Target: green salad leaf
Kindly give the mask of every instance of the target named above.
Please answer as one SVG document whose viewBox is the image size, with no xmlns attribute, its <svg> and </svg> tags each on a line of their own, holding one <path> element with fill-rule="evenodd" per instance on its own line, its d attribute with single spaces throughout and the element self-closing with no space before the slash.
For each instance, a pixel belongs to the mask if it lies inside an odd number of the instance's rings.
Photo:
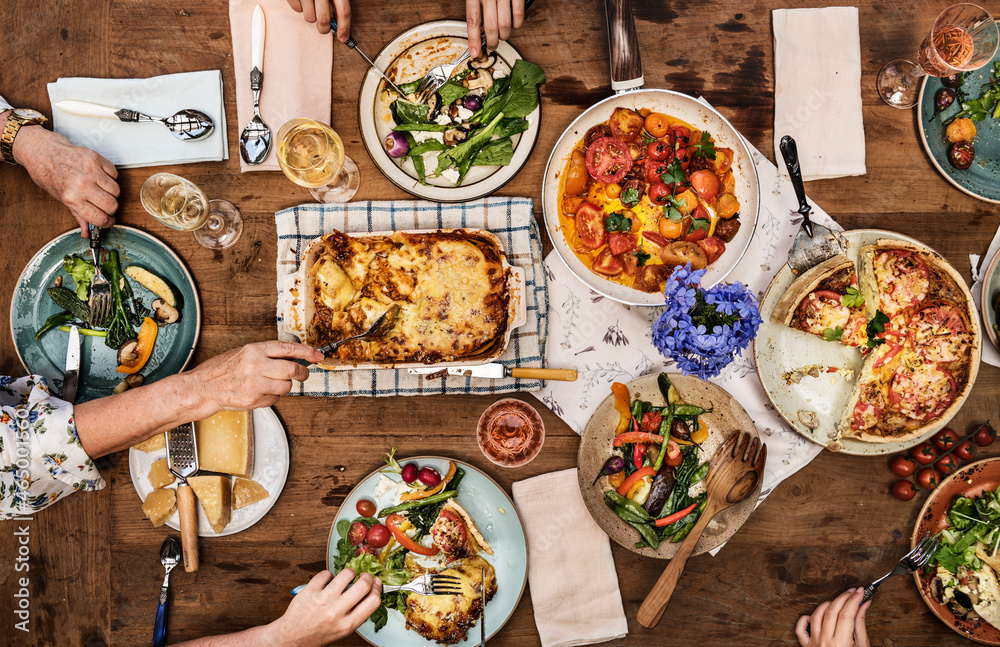
<svg viewBox="0 0 1000 647">
<path fill-rule="evenodd" d="M 449 80 L 438 89 L 438 93 L 442 106 L 449 106 L 458 99 L 466 95 L 468 91 L 461 83 L 454 80 Z"/>
<path fill-rule="evenodd" d="M 475 156 L 472 161 L 472 166 L 505 166 L 509 164 L 513 155 L 513 146 L 510 137 L 491 141 L 485 144 Z"/>
<path fill-rule="evenodd" d="M 95 274 L 95 268 L 91 263 L 76 255 L 66 255 L 63 259 L 63 265 L 65 270 L 75 282 L 75 291 L 78 298 L 86 302 L 89 297 L 89 287 Z"/>
<path fill-rule="evenodd" d="M 473 116 L 471 121 L 481 123 L 492 121 L 501 112 L 508 117 L 524 118 L 539 105 L 539 88 L 545 81 L 544 71 L 538 66 L 523 59 L 519 59 L 515 63 L 509 75 L 495 80 L 482 107 Z"/>
<path fill-rule="evenodd" d="M 429 108 L 426 104 L 422 104 L 410 102 L 404 99 L 399 99 L 392 104 L 397 123 L 419 124 L 428 121 Z"/>
</svg>

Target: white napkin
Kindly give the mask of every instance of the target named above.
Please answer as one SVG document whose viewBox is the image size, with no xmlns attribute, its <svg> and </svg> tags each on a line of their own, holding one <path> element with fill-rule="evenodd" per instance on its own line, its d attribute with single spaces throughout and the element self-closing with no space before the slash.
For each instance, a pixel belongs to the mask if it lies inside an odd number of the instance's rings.
<svg viewBox="0 0 1000 647">
<path fill-rule="evenodd" d="M 528 577 L 536 626 L 543 647 L 569 647 L 604 642 L 624 637 L 628 631 L 609 539 L 592 518 L 581 496 L 576 467 L 513 483 L 512 492 L 526 535 L 528 551 Z M 567 540 L 567 529 L 571 529 L 571 540 Z"/>
<path fill-rule="evenodd" d="M 821 9 L 775 9 L 772 13 L 773 21 L 775 72 L 775 120 L 774 137 L 775 159 L 782 159 L 778 146 L 783 135 L 790 135 L 796 140 L 804 181 L 865 174 L 865 144 L 860 87 L 861 73 L 858 9 L 854 7 L 830 7 Z"/>
<path fill-rule="evenodd" d="M 571 383 L 546 381 L 543 388 L 533 394 L 580 434 L 596 408 L 609 395 L 611 382 L 627 382 L 645 374 L 668 370 L 668 362 L 651 343 L 651 325 L 663 309 L 629 306 L 608 299 L 592 291 L 573 275 L 553 250 L 546 259 L 549 291 L 549 338 L 546 353 L 546 366 L 575 367 L 580 375 L 578 381 Z M 730 276 L 746 284 L 759 298 L 784 262 L 802 220 L 789 217 L 798 205 L 791 183 L 758 151 L 748 144 L 758 171 L 761 199 L 761 207 L 752 245 Z M 775 411 L 766 396 L 756 374 L 752 353 L 749 348 L 716 378 L 709 380 L 731 393 L 749 414 L 768 447 L 768 458 L 758 506 L 780 482 L 810 462 L 823 449 L 790 429 Z M 838 231 L 843 229 L 820 208 L 814 205 L 812 221 Z"/>
<path fill-rule="evenodd" d="M 61 78 L 47 86 L 53 114 L 53 128 L 75 144 L 95 150 L 120 168 L 128 168 L 222 160 L 228 159 L 228 144 L 221 72 L 217 69 L 137 79 Z M 63 100 L 80 100 L 112 107 L 132 109 L 154 117 L 166 118 L 183 109 L 197 109 L 209 115 L 215 123 L 215 129 L 210 135 L 195 141 L 180 141 L 161 123 L 127 123 L 109 119 L 83 117 L 66 113 L 54 107 L 55 103 Z"/>
<path fill-rule="evenodd" d="M 970 255 L 971 271 L 973 282 L 971 289 L 972 294 L 977 307 L 981 313 L 984 306 L 981 302 L 982 280 L 989 263 L 1000 250 L 1000 229 L 999 227 L 984 257 L 974 254 Z M 992 365 L 1000 367 L 1000 352 L 990 343 L 982 343 L 982 361 Z M 984 307 L 990 307 L 989 303 Z"/>
</svg>

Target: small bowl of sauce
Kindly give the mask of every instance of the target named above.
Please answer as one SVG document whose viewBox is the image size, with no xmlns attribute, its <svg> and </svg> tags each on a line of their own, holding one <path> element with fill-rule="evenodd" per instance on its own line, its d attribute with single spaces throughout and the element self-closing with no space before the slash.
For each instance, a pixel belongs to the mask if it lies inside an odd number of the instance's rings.
<svg viewBox="0 0 1000 647">
<path fill-rule="evenodd" d="M 543 422 L 538 412 L 530 405 L 518 399 L 506 398 L 496 402 L 486 409 L 479 421 L 477 429 L 477 439 L 480 449 L 491 462 L 503 467 L 517 467 L 527 464 L 537 455 L 543 444 L 545 435 Z"/>
</svg>

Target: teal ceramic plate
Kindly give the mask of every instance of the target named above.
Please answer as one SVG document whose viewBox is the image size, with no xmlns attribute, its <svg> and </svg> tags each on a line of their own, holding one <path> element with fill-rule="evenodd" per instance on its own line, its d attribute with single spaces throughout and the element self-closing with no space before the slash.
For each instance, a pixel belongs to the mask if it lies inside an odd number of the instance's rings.
<svg viewBox="0 0 1000 647">
<path fill-rule="evenodd" d="M 514 612 L 525 588 L 527 563 L 526 542 L 522 524 L 514 504 L 501 487 L 487 475 L 474 466 L 455 461 L 466 473 L 459 487 L 458 501 L 471 515 L 493 550 L 495 555 L 480 554 L 495 567 L 498 588 L 494 598 L 487 604 L 487 639 L 492 638 L 505 624 Z M 403 616 L 395 610 L 390 610 L 387 625 L 376 633 L 372 622 L 367 621 L 356 631 L 366 641 L 378 647 L 397 647 L 401 645 L 436 645 L 406 628 Z M 346 497 L 332 525 L 328 543 L 327 563 L 331 572 L 337 552 L 337 540 L 336 525 L 341 519 L 352 520 L 359 516 L 355 506 L 360 499 L 378 500 L 375 494 L 382 468 L 366 476 Z M 433 467 L 443 474 L 447 472 L 449 458 L 423 456 L 417 457 L 399 458 L 400 463 L 415 462 L 421 467 Z M 466 639 L 456 644 L 465 645 L 479 645 L 480 628 L 477 622 L 469 631 Z"/>
<path fill-rule="evenodd" d="M 948 161 L 947 152 L 950 144 L 945 138 L 945 125 L 939 117 L 935 117 L 934 95 L 944 86 L 939 78 L 925 77 L 917 105 L 922 143 L 932 161 L 940 173 L 952 184 L 962 191 L 979 199 L 994 203 L 1000 203 L 1000 119 L 994 119 L 990 116 L 976 124 L 977 134 L 974 140 L 976 155 L 972 165 L 966 170 L 955 169 Z M 978 70 L 967 73 L 963 86 L 970 98 L 978 98 L 994 70 L 992 62 Z M 962 110 L 956 103 L 942 113 L 945 121 Z M 1000 62 L 1000 51 L 994 60 Z"/>
<path fill-rule="evenodd" d="M 992 307 L 993 298 L 1000 290 L 1000 252 L 997 252 L 990 261 L 986 271 L 983 275 L 981 288 L 980 301 L 979 305 L 987 335 L 994 347 L 1000 350 L 1000 338 L 998 338 L 997 327 L 1000 323 L 997 316 L 997 311 Z"/>
<path fill-rule="evenodd" d="M 69 334 L 56 329 L 35 340 L 34 333 L 49 316 L 62 310 L 50 298 L 44 290 L 54 285 L 56 276 L 62 276 L 65 286 L 71 289 L 75 284 L 63 270 L 63 255 L 76 254 L 90 260 L 89 242 L 73 230 L 56 238 L 44 246 L 30 261 L 20 276 L 11 301 L 11 330 L 15 347 L 23 365 L 30 373 L 43 375 L 55 392 L 61 392 Z M 182 371 L 190 359 L 200 333 L 200 304 L 193 280 L 180 258 L 163 243 L 148 234 L 130 227 L 118 226 L 103 231 L 102 243 L 105 248 L 118 250 L 123 270 L 132 264 L 142 266 L 166 280 L 174 289 L 181 315 L 179 322 L 160 327 L 152 356 L 141 372 L 147 383 Z M 117 352 L 105 346 L 103 338 L 82 336 L 81 367 L 77 403 L 109 395 L 125 376 L 117 372 Z M 137 282 L 130 280 L 134 293 L 147 306 L 158 297 Z"/>
</svg>

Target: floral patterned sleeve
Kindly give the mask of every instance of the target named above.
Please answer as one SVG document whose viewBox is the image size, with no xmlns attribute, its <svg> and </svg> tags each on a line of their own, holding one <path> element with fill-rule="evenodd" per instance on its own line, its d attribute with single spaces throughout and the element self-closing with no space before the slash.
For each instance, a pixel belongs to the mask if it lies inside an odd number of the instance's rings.
<svg viewBox="0 0 1000 647">
<path fill-rule="evenodd" d="M 51 395 L 44 377 L 34 375 L 17 379 L 0 375 L 0 520 L 33 513 L 50 505 L 63 496 L 78 490 L 100 490 L 105 483 L 90 457 L 85 453 L 76 431 L 72 405 Z"/>
</svg>

